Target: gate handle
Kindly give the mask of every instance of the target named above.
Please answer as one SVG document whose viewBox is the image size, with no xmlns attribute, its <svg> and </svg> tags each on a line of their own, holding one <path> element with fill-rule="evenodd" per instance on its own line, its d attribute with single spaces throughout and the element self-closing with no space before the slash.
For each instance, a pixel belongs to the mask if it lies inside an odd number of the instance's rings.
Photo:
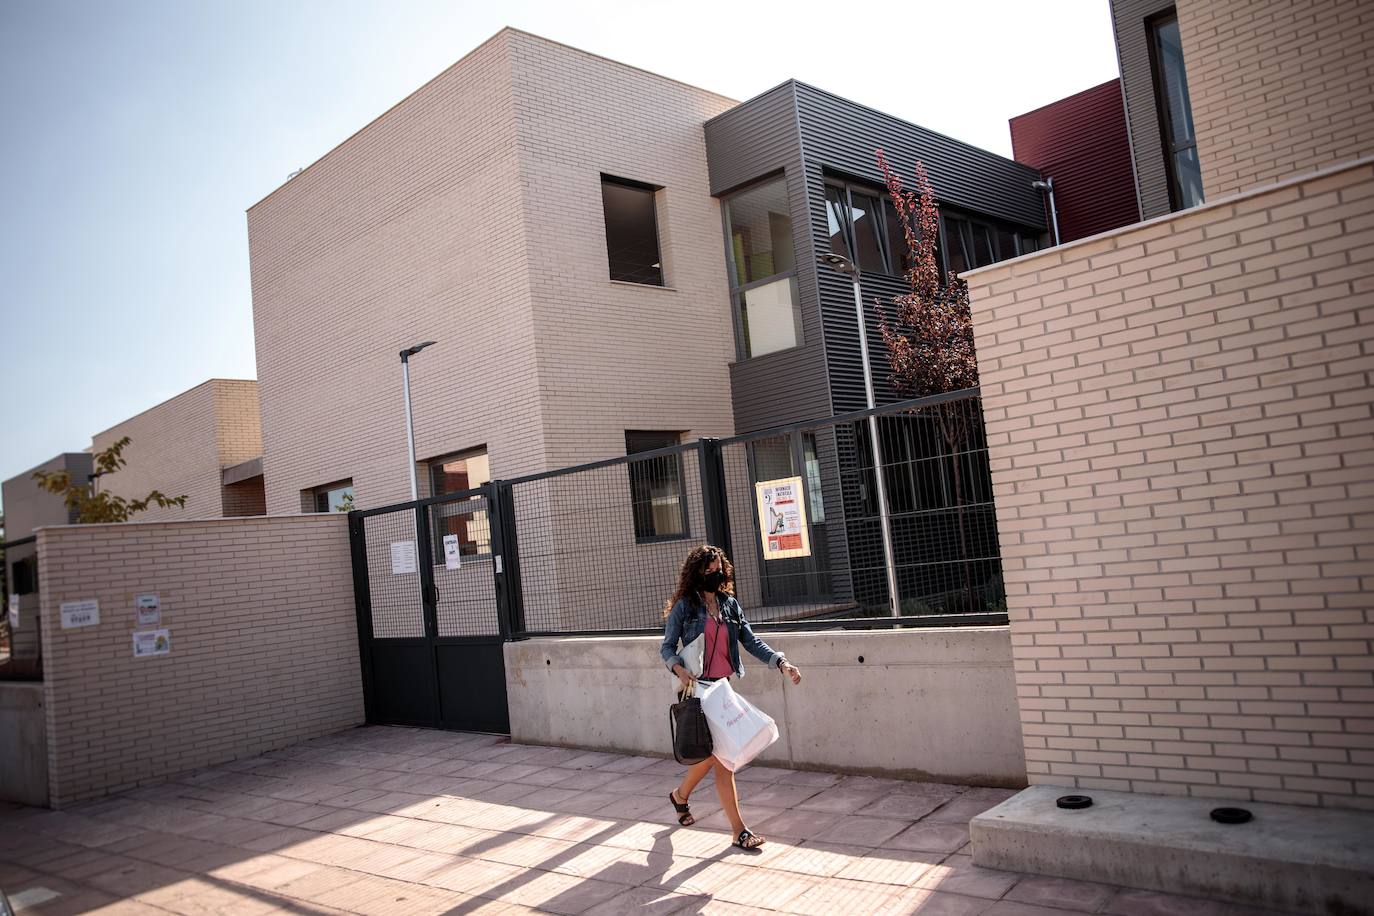
<svg viewBox="0 0 1374 916">
<path fill-rule="evenodd" d="M 436 583 L 431 586 L 432 603 L 436 606 L 439 602 L 439 591 Z"/>
</svg>

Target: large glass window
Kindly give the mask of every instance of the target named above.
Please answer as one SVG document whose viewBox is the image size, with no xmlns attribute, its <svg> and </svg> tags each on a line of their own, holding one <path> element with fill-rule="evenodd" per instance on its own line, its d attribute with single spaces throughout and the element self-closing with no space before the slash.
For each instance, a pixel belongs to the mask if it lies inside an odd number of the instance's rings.
<svg viewBox="0 0 1374 916">
<path fill-rule="evenodd" d="M 651 186 L 602 175 L 602 193 L 610 278 L 618 281 L 660 286 L 664 285 L 658 238 L 655 199 L 656 189 Z"/>
<path fill-rule="evenodd" d="M 942 213 L 943 231 L 943 266 L 949 273 L 958 274 L 999 261 L 1016 257 L 1038 249 L 1038 238 L 1033 234 L 999 222 L 975 218 L 958 212 L 948 210 Z"/>
<path fill-rule="evenodd" d="M 741 357 L 748 358 L 795 347 L 801 342 L 791 215 L 785 179 L 779 178 L 734 195 L 724 201 L 725 220 L 727 224 L 732 295 L 739 324 Z"/>
<path fill-rule="evenodd" d="M 443 539 L 444 535 L 457 535 L 461 556 L 478 556 L 489 554 L 491 550 L 489 517 L 484 499 L 480 497 L 436 504 L 433 509 L 435 530 L 434 545 L 436 564 L 444 562 Z M 429 470 L 433 496 L 439 496 L 463 492 L 480 487 L 491 481 L 488 456 L 485 449 L 476 449 L 429 461 Z"/>
<path fill-rule="evenodd" d="M 635 536 L 638 541 L 653 541 L 685 537 L 687 533 L 682 464 L 680 452 L 664 456 L 630 461 L 628 465 L 631 495 L 631 504 Z M 626 454 L 630 455 L 680 444 L 681 432 L 625 431 Z"/>
<path fill-rule="evenodd" d="M 1169 181 L 1171 208 L 1176 211 L 1203 203 L 1202 181 L 1177 16 L 1173 11 L 1148 22 L 1152 38 L 1152 57 L 1162 139 Z"/>
</svg>

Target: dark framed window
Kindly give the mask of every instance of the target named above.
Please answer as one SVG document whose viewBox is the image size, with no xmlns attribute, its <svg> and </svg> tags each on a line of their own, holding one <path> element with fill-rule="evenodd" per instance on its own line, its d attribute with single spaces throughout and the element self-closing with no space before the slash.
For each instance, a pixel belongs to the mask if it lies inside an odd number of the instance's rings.
<svg viewBox="0 0 1374 916">
<path fill-rule="evenodd" d="M 1200 167 L 1178 22 L 1176 12 L 1171 10 L 1146 22 L 1150 37 L 1151 59 L 1163 151 L 1168 178 L 1171 210 L 1176 211 L 1196 206 L 1204 202 Z"/>
<path fill-rule="evenodd" d="M 628 180 L 602 175 L 601 183 L 610 278 L 617 281 L 659 286 L 664 285 L 656 216 L 656 187 Z"/>
<path fill-rule="evenodd" d="M 38 588 L 38 557 L 34 555 L 14 561 L 10 568 L 11 572 L 10 591 L 19 595 L 25 595 L 37 592 Z"/>
<path fill-rule="evenodd" d="M 826 212 L 831 251 L 854 261 L 862 272 L 896 276 L 904 274 L 911 266 L 911 256 L 897 212 L 886 192 L 864 186 L 844 184 L 833 180 L 826 185 Z"/>
<path fill-rule="evenodd" d="M 943 243 L 940 247 L 943 261 L 942 266 L 947 273 L 960 274 L 973 269 L 1028 253 L 1039 249 L 1039 239 L 1035 234 L 998 221 L 979 218 L 946 208 L 941 213 Z"/>
<path fill-rule="evenodd" d="M 734 194 L 723 200 L 723 214 L 728 242 L 727 254 L 740 357 L 745 359 L 796 347 L 802 340 L 795 272 L 795 254 L 791 214 L 785 178 L 779 177 Z"/>
<path fill-rule="evenodd" d="M 486 500 L 482 495 L 432 505 L 434 527 L 433 548 L 436 566 L 444 563 L 443 537 L 447 535 L 457 535 L 461 557 L 475 557 L 489 555 L 491 551 L 490 522 Z M 484 447 L 433 459 L 428 464 L 432 495 L 437 496 L 459 493 L 478 488 L 491 481 L 488 453 Z"/>
<path fill-rule="evenodd" d="M 334 483 L 315 488 L 311 492 L 311 501 L 315 512 L 346 512 L 355 508 L 354 501 L 354 489 L 351 479 Z"/>
<path fill-rule="evenodd" d="M 647 542 L 685 538 L 688 533 L 681 452 L 628 462 L 632 512 L 636 541 Z M 682 441 L 680 432 L 626 431 L 626 455 L 631 455 L 677 445 Z"/>
</svg>

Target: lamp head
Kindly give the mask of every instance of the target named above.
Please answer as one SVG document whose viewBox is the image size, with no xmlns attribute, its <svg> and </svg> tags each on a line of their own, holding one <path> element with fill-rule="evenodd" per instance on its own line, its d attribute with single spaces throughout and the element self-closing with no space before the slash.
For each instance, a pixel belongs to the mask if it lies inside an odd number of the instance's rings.
<svg viewBox="0 0 1374 916">
<path fill-rule="evenodd" d="M 1036 190 L 1043 191 L 1052 190 L 1052 179 L 1048 180 L 1037 180 L 1032 182 L 1031 187 Z"/>
<path fill-rule="evenodd" d="M 829 267 L 838 272 L 852 278 L 858 278 L 858 270 L 850 259 L 838 254 L 832 253 L 828 253 L 820 256 L 820 260 Z"/>
<path fill-rule="evenodd" d="M 409 357 L 414 355 L 426 348 L 435 344 L 435 341 L 424 341 L 400 352 L 400 357 L 403 362 L 407 361 Z"/>
</svg>

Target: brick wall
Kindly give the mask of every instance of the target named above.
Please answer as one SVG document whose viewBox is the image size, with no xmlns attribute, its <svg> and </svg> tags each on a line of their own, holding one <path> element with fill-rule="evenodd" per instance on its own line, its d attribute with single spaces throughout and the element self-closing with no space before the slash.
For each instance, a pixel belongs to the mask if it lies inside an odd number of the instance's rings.
<svg viewBox="0 0 1374 916">
<path fill-rule="evenodd" d="M 1326 165 L 1374 154 L 1374 69 L 1369 64 L 1374 51 L 1374 5 L 1344 0 L 1185 0 L 1178 3 L 1179 21 L 1206 199 L 1211 200 Z"/>
<path fill-rule="evenodd" d="M 123 452 L 129 466 L 101 480 L 100 488 L 129 499 L 143 498 L 154 488 L 171 497 L 187 495 L 186 507 L 151 508 L 136 517 L 147 521 L 220 517 L 223 511 L 221 468 L 261 454 L 261 438 L 258 431 L 256 382 L 249 380 L 212 379 L 92 437 L 92 450 L 100 451 L 126 435 L 132 440 Z"/>
<path fill-rule="evenodd" d="M 1374 359 L 1374 160 L 973 272 L 970 279 L 1028 765 L 1031 782 L 1334 806 L 1374 807 Z"/>
<path fill-rule="evenodd" d="M 39 536 L 50 789 L 54 807 L 156 781 L 188 770 L 251 755 L 361 723 L 363 715 L 346 519 L 341 515 L 50 527 Z M 154 591 L 162 600 L 162 625 L 171 631 L 170 655 L 134 659 L 131 634 L 136 629 L 134 595 Z M 58 622 L 61 602 L 98 599 L 101 623 L 93 627 L 62 629 Z"/>
<path fill-rule="evenodd" d="M 222 487 L 222 513 L 223 517 L 258 516 L 266 514 L 265 491 L 263 477 L 259 476 Z"/>
</svg>

